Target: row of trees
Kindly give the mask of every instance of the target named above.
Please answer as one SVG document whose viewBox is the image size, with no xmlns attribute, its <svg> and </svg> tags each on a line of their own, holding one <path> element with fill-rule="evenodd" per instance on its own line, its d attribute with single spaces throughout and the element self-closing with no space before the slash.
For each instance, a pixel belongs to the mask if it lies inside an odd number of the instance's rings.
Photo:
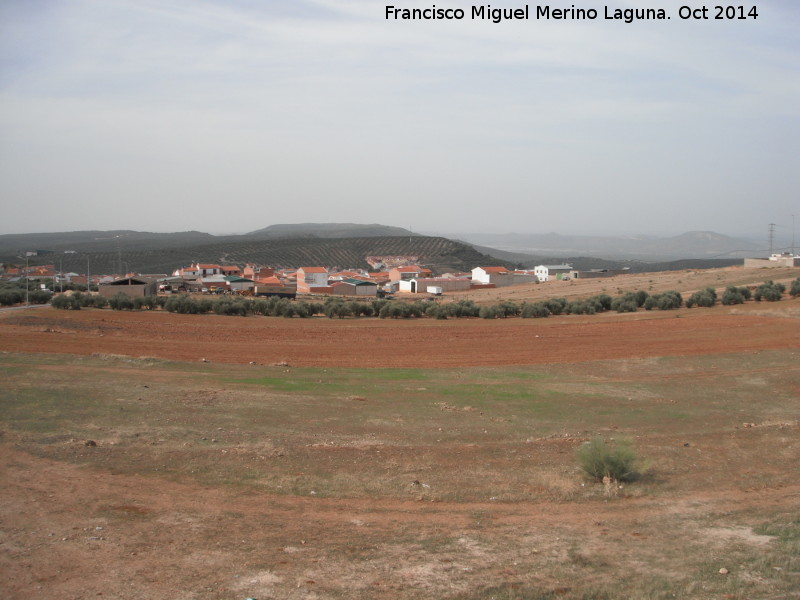
<svg viewBox="0 0 800 600">
<path fill-rule="evenodd" d="M 51 293 L 40 289 L 36 283 L 32 282 L 28 283 L 28 289 L 26 294 L 25 282 L 0 282 L 0 306 L 12 306 L 23 303 L 27 300 L 32 304 L 46 304 L 52 297 Z"/>
<path fill-rule="evenodd" d="M 373 317 L 401 319 L 426 317 L 437 319 L 476 317 L 488 319 L 516 317 L 527 318 L 544 318 L 551 315 L 572 314 L 594 314 L 607 311 L 635 312 L 641 308 L 648 310 L 672 310 L 682 307 L 712 307 L 719 301 L 725 305 L 740 304 L 750 299 L 772 301 L 780 300 L 787 288 L 782 284 L 768 281 L 751 291 L 748 287 L 729 286 L 719 299 L 714 288 L 707 288 L 694 293 L 685 302 L 680 293 L 674 290 L 652 295 L 645 291 L 629 292 L 614 298 L 607 294 L 596 295 L 586 299 L 569 301 L 564 298 L 519 303 L 504 301 L 497 304 L 480 306 L 469 300 L 446 303 L 379 299 L 364 301 L 332 297 L 323 302 L 297 301 L 276 297 L 252 299 L 241 297 L 227 297 L 216 299 L 186 295 L 130 297 L 120 293 L 109 299 L 100 296 L 77 293 L 53 297 L 52 304 L 55 308 L 76 310 L 85 307 L 103 308 L 108 307 L 115 310 L 152 310 L 158 308 L 171 312 L 185 314 L 251 315 L 304 318 L 323 315 L 329 318 Z M 800 296 L 800 277 L 791 283 L 789 293 L 794 297 Z"/>
</svg>

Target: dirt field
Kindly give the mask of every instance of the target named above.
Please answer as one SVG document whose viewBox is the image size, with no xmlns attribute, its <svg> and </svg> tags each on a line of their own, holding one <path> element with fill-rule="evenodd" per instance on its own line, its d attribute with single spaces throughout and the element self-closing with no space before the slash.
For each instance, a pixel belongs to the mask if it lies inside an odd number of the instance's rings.
<svg viewBox="0 0 800 600">
<path fill-rule="evenodd" d="M 8 598 L 373 599 L 691 598 L 800 599 L 800 369 L 800 299 L 738 306 L 538 319 L 420 321 L 297 319 L 42 309 L 0 314 L 0 369 L 5 384 L 0 436 L 0 597 Z M 575 465 L 575 449 L 592 435 L 631 437 L 654 466 L 644 481 L 608 491 L 581 477 Z M 677 288 L 678 275 L 655 288 Z"/>
<path fill-rule="evenodd" d="M 47 308 L 25 314 L 9 313 L 0 316 L 0 347 L 2 351 L 82 354 L 105 353 L 193 361 L 204 359 L 215 362 L 272 364 L 282 362 L 297 366 L 364 367 L 440 367 L 568 363 L 611 358 L 696 355 L 799 347 L 800 335 L 800 299 L 786 300 L 775 306 L 752 303 L 736 308 L 688 309 L 617 314 L 551 317 L 546 319 L 452 319 L 447 321 L 358 319 L 330 320 L 325 318 L 291 319 L 137 312 L 129 313 L 106 310 L 59 311 Z"/>
</svg>

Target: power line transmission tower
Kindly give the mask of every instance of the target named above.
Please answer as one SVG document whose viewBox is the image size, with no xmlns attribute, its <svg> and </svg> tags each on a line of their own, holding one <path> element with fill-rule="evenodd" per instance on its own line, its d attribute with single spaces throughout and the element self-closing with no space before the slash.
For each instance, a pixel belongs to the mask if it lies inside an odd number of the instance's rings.
<svg viewBox="0 0 800 600">
<path fill-rule="evenodd" d="M 775 230 L 776 224 L 771 223 L 768 225 L 769 229 L 769 238 L 770 256 L 774 253 L 774 242 Z"/>
</svg>

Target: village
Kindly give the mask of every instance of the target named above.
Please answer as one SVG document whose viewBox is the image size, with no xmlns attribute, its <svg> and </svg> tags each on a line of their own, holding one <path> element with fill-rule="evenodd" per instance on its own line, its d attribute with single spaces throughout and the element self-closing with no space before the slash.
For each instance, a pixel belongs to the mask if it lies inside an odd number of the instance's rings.
<svg viewBox="0 0 800 600">
<path fill-rule="evenodd" d="M 531 269 L 511 270 L 503 266 L 478 266 L 467 272 L 448 272 L 436 275 L 431 269 L 420 265 L 419 256 L 367 256 L 366 261 L 373 270 L 331 268 L 320 266 L 305 266 L 297 268 L 279 268 L 250 263 L 243 265 L 196 262 L 176 269 L 171 273 L 92 274 L 59 271 L 54 264 L 32 266 L 0 265 L 0 281 L 27 283 L 26 287 L 47 293 L 89 289 L 108 299 L 120 293 L 132 297 L 140 297 L 177 294 L 201 294 L 288 298 L 322 296 L 361 298 L 390 298 L 396 295 L 422 295 L 434 297 L 456 292 L 509 287 L 524 284 L 607 278 L 631 273 L 628 268 L 579 270 L 568 264 L 541 264 Z M 800 257 L 792 253 L 774 253 L 768 259 L 750 258 L 744 260 L 743 268 L 750 269 L 793 267 L 800 266 Z"/>
<path fill-rule="evenodd" d="M 277 268 L 248 263 L 242 267 L 230 264 L 193 263 L 176 269 L 170 274 L 148 274 L 131 272 L 123 274 L 95 274 L 60 272 L 54 264 L 35 266 L 7 266 L 0 274 L 0 278 L 7 281 L 38 281 L 40 289 L 58 292 L 67 289 L 86 289 L 87 283 L 102 296 L 111 297 L 119 293 L 135 297 L 180 293 L 215 294 L 235 294 L 247 296 L 275 296 L 287 298 L 310 295 L 360 297 L 385 297 L 397 294 L 424 294 L 438 296 L 447 293 L 551 281 L 568 281 L 572 279 L 606 277 L 625 273 L 626 269 L 617 270 L 603 269 L 580 271 L 567 264 L 540 265 L 530 270 L 510 270 L 503 266 L 479 266 L 468 272 L 450 272 L 436 276 L 431 269 L 415 264 L 420 257 L 370 256 L 366 260 L 374 270 L 329 268 L 320 266 L 307 266 L 296 268 Z"/>
</svg>

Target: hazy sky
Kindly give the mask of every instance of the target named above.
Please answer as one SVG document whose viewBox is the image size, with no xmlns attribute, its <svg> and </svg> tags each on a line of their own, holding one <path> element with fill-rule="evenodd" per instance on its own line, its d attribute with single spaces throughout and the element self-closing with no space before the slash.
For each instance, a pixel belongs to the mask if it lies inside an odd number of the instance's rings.
<svg viewBox="0 0 800 600">
<path fill-rule="evenodd" d="M 471 21 L 465 0 L 395 1 L 398 8 L 466 8 L 465 20 L 386 21 L 385 4 L 372 0 L 1 0 L 0 11 L 0 233 L 94 229 L 243 232 L 276 223 L 319 222 L 379 223 L 439 232 L 678 233 L 691 230 L 764 234 L 770 221 L 790 230 L 792 213 L 800 217 L 800 1 L 759 0 L 757 20 L 680 20 L 678 7 L 703 5 L 689 0 L 608 1 L 609 8 L 664 7 L 672 20 L 625 22 L 605 20 L 601 2 L 575 0 L 575 7 L 599 9 L 596 21 Z M 492 3 L 493 8 L 522 8 L 522 1 Z"/>
</svg>

